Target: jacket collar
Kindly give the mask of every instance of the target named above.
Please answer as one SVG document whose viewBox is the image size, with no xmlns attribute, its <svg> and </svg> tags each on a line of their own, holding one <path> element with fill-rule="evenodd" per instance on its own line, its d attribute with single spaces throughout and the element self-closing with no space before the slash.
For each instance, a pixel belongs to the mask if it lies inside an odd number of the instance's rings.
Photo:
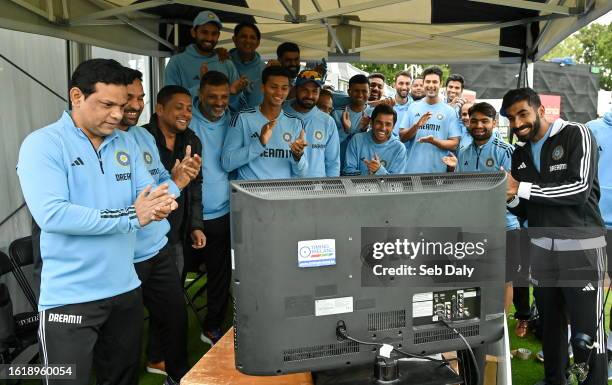
<svg viewBox="0 0 612 385">
<path fill-rule="evenodd" d="M 82 129 L 76 126 L 71 116 L 71 111 L 64 111 L 61 116 L 60 120 L 63 126 L 69 128 L 69 130 L 73 132 L 77 135 L 90 141 L 89 137 L 84 133 Z M 118 137 L 118 128 L 116 128 L 111 134 L 105 137 L 102 143 L 98 149 L 98 151 L 100 150 L 110 142 Z"/>
<path fill-rule="evenodd" d="M 567 122 L 559 118 L 552 123 L 551 133 L 550 131 L 549 137 L 551 137 L 557 134 L 563 130 L 563 129 L 567 124 Z"/>
<path fill-rule="evenodd" d="M 166 139 L 158 125 L 158 117 L 156 113 L 153 113 L 148 124 L 144 125 L 143 127 L 148 130 L 155 139 L 156 143 L 159 148 L 166 148 Z M 175 148 L 181 148 L 187 139 L 188 132 L 190 131 L 189 126 L 184 132 L 176 134 Z"/>
</svg>

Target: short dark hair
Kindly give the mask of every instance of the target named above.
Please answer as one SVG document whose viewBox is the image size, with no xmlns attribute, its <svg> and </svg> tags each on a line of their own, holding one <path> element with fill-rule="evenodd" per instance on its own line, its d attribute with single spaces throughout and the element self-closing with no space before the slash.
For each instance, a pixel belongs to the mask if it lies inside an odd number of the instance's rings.
<svg viewBox="0 0 612 385">
<path fill-rule="evenodd" d="M 486 102 L 480 102 L 473 105 L 473 106 L 468 109 L 468 113 L 470 116 L 474 113 L 478 112 L 494 120 L 496 119 L 497 115 L 497 113 L 494 107 L 490 104 Z"/>
<path fill-rule="evenodd" d="M 375 73 L 371 73 L 368 77 L 368 79 L 377 78 L 381 79 L 384 83 L 386 81 L 386 77 L 382 73 L 374 72 Z"/>
<path fill-rule="evenodd" d="M 218 71 L 207 71 L 202 77 L 200 81 L 200 89 L 203 89 L 207 85 L 218 86 L 222 85 L 229 84 L 229 80 L 227 76 L 223 73 Z"/>
<path fill-rule="evenodd" d="M 290 42 L 285 42 L 280 44 L 277 48 L 276 52 L 277 54 L 277 58 L 279 59 L 287 52 L 296 52 L 300 53 L 300 50 L 297 44 Z"/>
<path fill-rule="evenodd" d="M 538 109 L 541 105 L 541 101 L 539 96 L 532 88 L 527 87 L 523 88 L 519 88 L 511 90 L 506 93 L 503 98 L 502 105 L 500 110 L 500 114 L 505 117 L 507 116 L 506 109 L 518 102 L 523 101 L 527 101 L 528 105 L 534 108 L 534 109 Z"/>
<path fill-rule="evenodd" d="M 323 96 L 325 96 L 329 97 L 333 99 L 333 95 L 332 94 L 329 90 L 325 89 L 321 89 L 319 94 L 319 98 Z"/>
<path fill-rule="evenodd" d="M 375 118 L 380 114 L 389 115 L 393 115 L 393 121 L 394 125 L 396 124 L 397 120 L 397 114 L 393 107 L 387 104 L 378 104 L 374 109 L 371 115 L 371 121 L 374 122 Z"/>
<path fill-rule="evenodd" d="M 361 74 L 356 74 L 349 79 L 349 88 L 354 84 L 368 84 L 369 86 L 369 81 L 367 77 L 365 75 Z"/>
<path fill-rule="evenodd" d="M 418 80 L 416 79 L 423 80 L 424 80 L 424 76 L 422 75 L 418 75 L 416 76 L 415 76 L 413 80 Z"/>
<path fill-rule="evenodd" d="M 281 76 L 285 77 L 289 80 L 291 80 L 291 77 L 289 73 L 285 68 L 278 66 L 270 66 L 265 68 L 262 72 L 262 84 L 265 84 L 270 77 L 273 76 Z"/>
<path fill-rule="evenodd" d="M 132 82 L 128 80 L 128 74 L 125 68 L 119 63 L 112 59 L 91 59 L 80 63 L 72 74 L 69 86 L 69 90 L 76 87 L 83 93 L 86 98 L 95 92 L 95 87 L 96 83 L 120 85 L 126 86 Z"/>
<path fill-rule="evenodd" d="M 404 70 L 397 72 L 395 76 L 395 80 L 396 82 L 398 77 L 399 78 L 401 76 L 405 76 L 411 79 L 412 81 L 412 76 L 408 71 Z"/>
<path fill-rule="evenodd" d="M 143 79 L 143 73 L 138 70 L 133 69 L 128 67 L 123 67 L 126 72 L 127 79 L 129 84 L 133 83 L 136 80 L 140 80 L 142 83 Z"/>
<path fill-rule="evenodd" d="M 234 36 L 237 36 L 243 28 L 247 27 L 252 29 L 254 30 L 257 37 L 257 41 L 261 39 L 261 33 L 258 27 L 253 23 L 245 22 L 241 22 L 234 27 Z"/>
<path fill-rule="evenodd" d="M 191 95 L 188 90 L 181 86 L 175 85 L 167 85 L 162 88 L 158 93 L 156 99 L 156 103 L 164 106 L 177 94 L 185 94 L 191 98 Z"/>
<path fill-rule="evenodd" d="M 446 81 L 445 86 L 448 86 L 449 82 L 452 81 L 456 81 L 460 83 L 461 85 L 461 89 L 465 88 L 464 87 L 465 81 L 464 77 L 460 74 L 451 74 Z"/>
<path fill-rule="evenodd" d="M 437 66 L 430 66 L 425 69 L 422 74 L 423 79 L 428 75 L 433 74 L 438 75 L 440 80 L 440 82 L 442 82 L 443 76 L 443 72 L 441 68 Z"/>
</svg>

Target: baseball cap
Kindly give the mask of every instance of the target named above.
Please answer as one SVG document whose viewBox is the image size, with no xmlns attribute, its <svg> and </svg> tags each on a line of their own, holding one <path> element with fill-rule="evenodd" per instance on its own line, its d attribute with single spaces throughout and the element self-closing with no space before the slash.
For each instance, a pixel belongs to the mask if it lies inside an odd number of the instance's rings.
<svg viewBox="0 0 612 385">
<path fill-rule="evenodd" d="M 222 24 L 218 16 L 213 12 L 209 10 L 205 10 L 201 12 L 200 12 L 193 21 L 193 26 L 194 28 L 198 26 L 203 25 L 210 23 L 216 23 L 220 30 L 222 28 Z"/>
<path fill-rule="evenodd" d="M 295 86 L 299 86 L 305 84 L 309 82 L 313 82 L 320 87 L 324 84 L 324 80 L 322 75 L 319 72 L 312 69 L 305 69 L 298 74 L 295 80 Z"/>
</svg>

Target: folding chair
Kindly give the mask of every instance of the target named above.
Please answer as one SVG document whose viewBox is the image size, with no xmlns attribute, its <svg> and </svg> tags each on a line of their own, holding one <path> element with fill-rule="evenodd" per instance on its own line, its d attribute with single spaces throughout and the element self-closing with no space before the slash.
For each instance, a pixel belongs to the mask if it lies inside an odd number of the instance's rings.
<svg viewBox="0 0 612 385">
<path fill-rule="evenodd" d="M 26 300 L 33 306 L 33 310 L 12 315 L 12 309 L 10 309 L 11 316 L 8 317 L 14 322 L 13 335 L 3 342 L 8 349 L 2 359 L 4 363 L 23 364 L 34 363 L 38 357 L 38 339 L 37 335 L 38 325 L 38 315 L 36 302 L 36 298 L 27 280 L 24 281 L 25 277 L 21 268 L 24 264 L 15 263 L 12 258 L 4 253 L 0 252 L 0 277 L 9 278 L 8 274 L 12 273 Z M 11 304 L 10 291 L 8 291 L 9 297 L 5 304 Z"/>
<path fill-rule="evenodd" d="M 9 247 L 9 258 L 13 267 L 13 273 L 24 295 L 30 304 L 33 312 L 27 312 L 20 314 L 15 317 L 21 331 L 30 338 L 32 332 L 38 330 L 38 292 L 39 284 L 35 281 L 37 276 L 33 272 L 33 279 L 29 279 L 22 269 L 27 267 L 33 269 L 35 264 L 33 241 L 32 236 L 22 238 L 18 239 L 12 242 Z M 34 284 L 36 291 L 32 286 Z"/>
<path fill-rule="evenodd" d="M 32 236 L 21 238 L 12 242 L 9 247 L 9 258 L 13 267 L 13 272 L 25 296 L 32 307 L 33 311 L 37 312 L 37 296 L 30 282 L 26 277 L 22 269 L 22 267 L 34 265 L 34 256 Z"/>
</svg>

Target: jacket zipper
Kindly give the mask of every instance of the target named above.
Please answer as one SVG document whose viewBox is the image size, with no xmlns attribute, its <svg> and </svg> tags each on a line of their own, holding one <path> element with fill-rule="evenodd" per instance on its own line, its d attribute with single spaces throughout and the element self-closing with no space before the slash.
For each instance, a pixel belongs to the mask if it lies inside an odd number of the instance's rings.
<svg viewBox="0 0 612 385">
<path fill-rule="evenodd" d="M 102 174 L 104 174 L 103 164 L 100 153 L 95 149 L 95 147 L 89 138 L 87 137 L 88 140 L 92 147 L 92 148 L 96 154 L 97 157 L 99 162 L 100 169 Z"/>
</svg>

